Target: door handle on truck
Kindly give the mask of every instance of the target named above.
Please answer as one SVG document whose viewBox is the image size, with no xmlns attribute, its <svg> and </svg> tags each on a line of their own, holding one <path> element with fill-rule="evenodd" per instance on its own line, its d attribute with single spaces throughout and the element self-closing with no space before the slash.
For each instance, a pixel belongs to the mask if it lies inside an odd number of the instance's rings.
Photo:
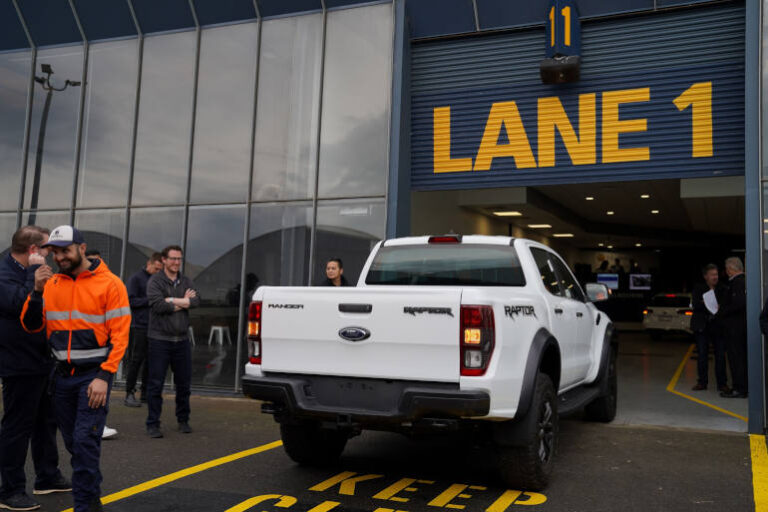
<svg viewBox="0 0 768 512">
<path fill-rule="evenodd" d="M 347 313 L 372 313 L 372 304 L 352 304 L 348 303 L 346 304 L 339 304 L 338 309 L 340 312 Z"/>
<path fill-rule="evenodd" d="M 559 308 L 555 308 L 554 311 L 554 313 L 560 315 L 558 314 L 563 314 L 563 309 Z"/>
<path fill-rule="evenodd" d="M 583 317 L 583 313 L 581 312 L 576 312 L 576 317 L 579 318 Z"/>
</svg>

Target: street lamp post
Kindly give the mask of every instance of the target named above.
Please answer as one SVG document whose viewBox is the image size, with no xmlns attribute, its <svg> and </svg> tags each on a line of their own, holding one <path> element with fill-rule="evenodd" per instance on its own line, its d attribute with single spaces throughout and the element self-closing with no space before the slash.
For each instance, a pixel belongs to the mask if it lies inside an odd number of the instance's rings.
<svg viewBox="0 0 768 512">
<path fill-rule="evenodd" d="M 48 64 L 41 64 L 41 71 L 46 76 L 35 76 L 34 79 L 46 92 L 46 97 L 44 105 L 40 124 L 32 189 L 31 195 L 29 224 L 34 226 L 36 219 L 36 213 L 38 202 L 43 155 L 47 121 L 52 100 L 53 92 L 60 92 L 65 90 L 69 86 L 77 87 L 81 85 L 81 82 L 77 81 L 66 80 L 63 87 L 59 88 L 54 87 L 50 80 L 51 75 L 54 74 L 52 67 Z"/>
</svg>

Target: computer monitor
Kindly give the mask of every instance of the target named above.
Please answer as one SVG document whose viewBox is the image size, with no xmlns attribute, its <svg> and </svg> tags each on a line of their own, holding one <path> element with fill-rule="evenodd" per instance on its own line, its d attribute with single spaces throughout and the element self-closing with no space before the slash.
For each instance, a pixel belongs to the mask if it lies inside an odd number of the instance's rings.
<svg viewBox="0 0 768 512">
<path fill-rule="evenodd" d="M 597 282 L 605 285 L 612 290 L 617 290 L 619 287 L 619 275 L 616 273 L 597 273 Z"/>
<path fill-rule="evenodd" d="M 651 274 L 629 274 L 629 290 L 651 290 Z"/>
</svg>

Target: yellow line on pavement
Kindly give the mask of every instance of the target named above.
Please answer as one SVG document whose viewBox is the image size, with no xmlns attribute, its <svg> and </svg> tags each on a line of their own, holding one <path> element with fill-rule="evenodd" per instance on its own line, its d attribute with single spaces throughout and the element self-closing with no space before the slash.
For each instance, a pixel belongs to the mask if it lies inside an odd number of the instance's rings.
<svg viewBox="0 0 768 512">
<path fill-rule="evenodd" d="M 107 504 L 133 496 L 197 473 L 241 459 L 253 455 L 267 451 L 278 447 L 282 445 L 282 441 L 275 441 L 270 443 L 219 458 L 184 469 L 175 472 L 125 489 L 109 495 L 102 497 L 102 503 Z M 74 512 L 71 508 L 61 512 Z"/>
<path fill-rule="evenodd" d="M 728 415 L 747 422 L 747 418 L 738 414 L 686 394 L 676 390 L 675 388 L 682 373 L 695 348 L 694 344 L 691 345 L 669 383 L 666 389 L 670 392 L 699 404 L 713 409 L 724 414 Z"/>
<path fill-rule="evenodd" d="M 750 439 L 752 463 L 753 489 L 755 505 L 755 512 L 768 512 L 768 450 L 766 446 L 766 437 L 762 435 L 751 434 Z"/>
</svg>

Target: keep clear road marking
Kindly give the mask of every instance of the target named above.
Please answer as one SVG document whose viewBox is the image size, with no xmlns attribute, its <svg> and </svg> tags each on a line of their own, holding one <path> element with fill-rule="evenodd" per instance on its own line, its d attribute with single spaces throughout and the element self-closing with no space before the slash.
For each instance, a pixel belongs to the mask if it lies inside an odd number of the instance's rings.
<svg viewBox="0 0 768 512">
<path fill-rule="evenodd" d="M 752 462 L 753 487 L 755 506 L 755 512 L 768 512 L 768 450 L 766 446 L 766 436 L 751 434 L 750 439 Z"/>
<path fill-rule="evenodd" d="M 121 500 L 164 485 L 188 476 L 198 473 L 253 455 L 260 453 L 282 446 L 282 441 L 275 441 L 270 443 L 219 458 L 184 469 L 175 472 L 125 489 L 121 491 L 102 497 L 102 504 L 106 504 Z M 73 512 L 72 508 L 61 511 L 63 512 Z"/>
<path fill-rule="evenodd" d="M 695 344 L 692 344 L 687 352 L 668 385 L 666 389 L 670 392 L 704 406 L 708 407 L 746 422 L 749 420 L 745 417 L 704 401 L 676 390 L 675 388 L 682 373 L 695 348 Z"/>
</svg>

